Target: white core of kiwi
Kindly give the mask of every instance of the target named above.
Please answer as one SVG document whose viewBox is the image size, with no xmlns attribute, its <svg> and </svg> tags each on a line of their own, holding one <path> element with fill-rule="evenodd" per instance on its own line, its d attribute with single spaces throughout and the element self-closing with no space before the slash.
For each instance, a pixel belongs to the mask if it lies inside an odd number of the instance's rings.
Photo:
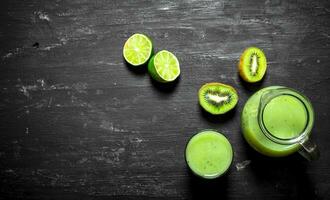
<svg viewBox="0 0 330 200">
<path fill-rule="evenodd" d="M 228 101 L 229 97 L 230 96 L 222 96 L 211 94 L 207 93 L 209 94 L 206 94 L 206 98 L 210 100 L 211 101 L 216 102 L 214 103 L 220 104 L 224 102 Z"/>
<path fill-rule="evenodd" d="M 253 54 L 252 57 L 251 69 L 252 75 L 255 75 L 258 69 L 258 56 L 255 54 Z"/>
</svg>

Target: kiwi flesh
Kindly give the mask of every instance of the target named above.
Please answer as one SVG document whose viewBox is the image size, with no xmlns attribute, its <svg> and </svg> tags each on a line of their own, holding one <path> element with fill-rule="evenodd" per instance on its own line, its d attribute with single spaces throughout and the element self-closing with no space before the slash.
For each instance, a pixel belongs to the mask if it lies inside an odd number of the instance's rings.
<svg viewBox="0 0 330 200">
<path fill-rule="evenodd" d="M 198 94 L 199 96 L 199 102 L 202 108 L 206 111 L 214 115 L 224 114 L 225 113 L 229 111 L 235 107 L 238 101 L 238 95 L 235 89 L 231 86 L 221 83 L 214 82 L 212 83 L 207 83 L 203 85 L 200 89 Z"/>
<path fill-rule="evenodd" d="M 243 53 L 240 58 L 239 67 L 239 73 L 242 79 L 246 81 L 251 83 L 260 81 L 264 76 L 266 72 L 267 66 L 267 62 L 266 57 L 263 51 L 260 49 L 256 47 L 250 47 L 246 49 L 245 49 Z"/>
</svg>

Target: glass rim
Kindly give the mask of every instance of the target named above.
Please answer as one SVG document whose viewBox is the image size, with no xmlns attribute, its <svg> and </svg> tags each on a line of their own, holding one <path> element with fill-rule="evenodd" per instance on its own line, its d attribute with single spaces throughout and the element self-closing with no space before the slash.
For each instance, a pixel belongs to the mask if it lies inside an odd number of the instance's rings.
<svg viewBox="0 0 330 200">
<path fill-rule="evenodd" d="M 307 97 L 295 90 L 290 88 L 281 86 L 281 87 L 272 90 L 265 93 L 261 95 L 260 100 L 258 112 L 258 123 L 261 130 L 266 137 L 276 143 L 285 145 L 289 145 L 303 142 L 307 137 L 308 139 L 308 135 L 311 131 L 314 123 L 314 113 L 312 105 L 310 101 Z M 269 131 L 268 130 L 265 125 L 263 117 L 265 108 L 268 103 L 275 98 L 282 95 L 288 95 L 292 96 L 296 98 L 303 104 L 307 114 L 307 121 L 304 129 L 298 136 L 290 138 L 281 138 L 276 136 Z"/>
</svg>

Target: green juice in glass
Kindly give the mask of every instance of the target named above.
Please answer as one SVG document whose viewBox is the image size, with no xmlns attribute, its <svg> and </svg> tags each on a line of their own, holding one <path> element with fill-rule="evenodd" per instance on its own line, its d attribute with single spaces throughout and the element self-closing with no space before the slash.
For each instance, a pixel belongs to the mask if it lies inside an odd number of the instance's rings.
<svg viewBox="0 0 330 200">
<path fill-rule="evenodd" d="M 213 179 L 219 177 L 227 171 L 231 164 L 233 156 L 233 151 L 231 145 L 224 135 L 212 130 L 205 130 L 198 133 L 191 138 L 188 143 L 186 147 L 185 155 L 186 161 L 189 167 L 193 173 L 200 177 L 207 179 Z"/>
<path fill-rule="evenodd" d="M 295 96 L 293 91 L 291 94 L 283 94 L 276 96 L 264 105 L 262 112 L 260 109 L 260 101 L 262 101 L 262 95 L 270 91 L 277 91 L 275 90 L 283 87 L 279 86 L 272 86 L 260 90 L 253 95 L 245 104 L 241 117 L 241 126 L 244 137 L 251 147 L 252 147 L 257 151 L 265 155 L 273 157 L 280 157 L 288 155 L 298 151 L 301 147 L 299 143 L 287 144 L 283 144 L 277 143 L 269 139 L 265 134 L 265 130 L 269 133 L 271 133 L 273 137 L 277 138 L 283 141 L 299 137 L 300 134 L 304 132 L 309 121 L 314 119 L 309 119 L 309 115 L 305 104 L 300 99 Z M 263 127 L 264 129 L 261 128 L 261 122 Z M 263 114 L 260 116 L 260 111 Z M 309 135 L 310 131 L 306 134 Z"/>
</svg>

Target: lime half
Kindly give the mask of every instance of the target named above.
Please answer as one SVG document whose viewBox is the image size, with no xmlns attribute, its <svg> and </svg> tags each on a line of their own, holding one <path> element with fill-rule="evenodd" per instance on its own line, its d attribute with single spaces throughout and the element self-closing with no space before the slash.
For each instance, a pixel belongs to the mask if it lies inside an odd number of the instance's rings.
<svg viewBox="0 0 330 200">
<path fill-rule="evenodd" d="M 166 50 L 159 51 L 156 55 L 151 58 L 148 64 L 148 70 L 153 79 L 157 81 L 165 83 L 168 82 L 174 81 L 180 74 L 180 69 L 179 62 L 175 55 L 170 52 Z"/>
<path fill-rule="evenodd" d="M 137 33 L 133 35 L 125 42 L 123 50 L 123 55 L 126 61 L 130 64 L 134 66 L 139 66 L 144 64 L 148 61 L 151 56 L 153 47 L 151 40 L 146 36 L 142 34 Z"/>
</svg>

